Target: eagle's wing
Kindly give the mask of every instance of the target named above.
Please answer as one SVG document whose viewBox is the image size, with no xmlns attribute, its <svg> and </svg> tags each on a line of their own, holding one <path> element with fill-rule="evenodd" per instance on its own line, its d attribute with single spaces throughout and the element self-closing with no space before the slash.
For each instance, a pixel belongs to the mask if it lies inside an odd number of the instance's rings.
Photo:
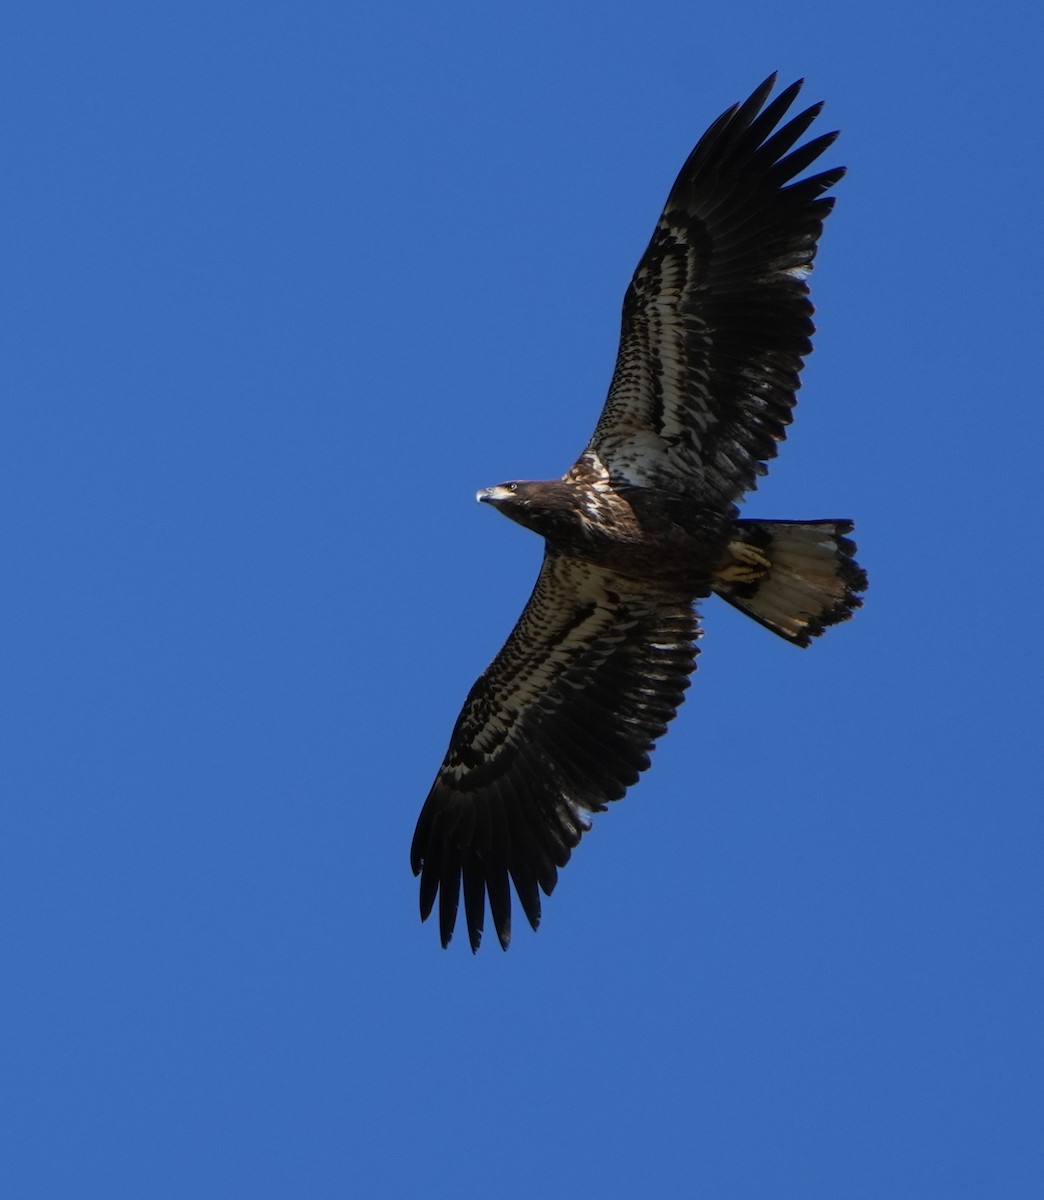
<svg viewBox="0 0 1044 1200">
<path fill-rule="evenodd" d="M 822 135 L 791 150 L 822 108 L 817 104 L 775 129 L 802 86 L 799 80 L 764 107 L 776 78 L 772 76 L 745 102 L 728 110 L 708 130 L 686 161 L 624 299 L 621 344 L 607 402 L 587 450 L 571 471 L 573 477 L 608 475 L 616 486 L 634 485 L 683 494 L 725 510 L 751 488 L 784 437 L 813 327 L 805 277 L 811 268 L 822 226 L 834 200 L 822 196 L 845 172 L 840 167 L 789 183 L 834 141 L 836 133 Z"/>
<path fill-rule="evenodd" d="M 410 852 L 413 872 L 420 875 L 421 918 L 427 918 L 440 891 L 440 930 L 443 947 L 451 940 L 462 882 L 471 947 L 477 950 L 482 934 L 486 894 L 500 942 L 506 949 L 511 929 L 510 875 L 530 924 L 536 929 L 540 916 L 538 885 L 548 896 L 588 824 L 585 815 L 621 797 L 649 764 L 649 753 L 677 710 L 695 664 L 698 621 L 686 598 L 634 593 L 634 587 L 595 567 L 548 552 L 530 600 L 506 644 L 470 692 L 453 732 L 448 752 L 421 813 Z"/>
</svg>

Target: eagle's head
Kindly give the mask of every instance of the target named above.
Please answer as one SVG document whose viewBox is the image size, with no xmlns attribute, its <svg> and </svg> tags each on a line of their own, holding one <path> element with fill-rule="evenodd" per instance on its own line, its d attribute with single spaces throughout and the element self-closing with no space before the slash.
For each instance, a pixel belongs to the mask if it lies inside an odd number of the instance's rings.
<svg viewBox="0 0 1044 1200">
<path fill-rule="evenodd" d="M 551 537 L 565 526 L 574 523 L 576 501 L 573 493 L 575 489 L 562 480 L 541 481 L 510 481 L 476 492 L 476 500 L 491 505 L 514 521 L 546 537 Z"/>
</svg>

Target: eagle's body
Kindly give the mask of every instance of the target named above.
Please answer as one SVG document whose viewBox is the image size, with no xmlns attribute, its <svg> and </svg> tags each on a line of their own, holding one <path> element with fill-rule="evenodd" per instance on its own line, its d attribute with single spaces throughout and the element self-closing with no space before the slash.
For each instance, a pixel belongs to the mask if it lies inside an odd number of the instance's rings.
<svg viewBox="0 0 1044 1200">
<path fill-rule="evenodd" d="M 703 513 L 680 504 L 677 497 L 648 491 L 632 494 L 568 477 L 561 480 L 522 482 L 485 490 L 478 495 L 512 519 L 544 537 L 550 549 L 563 556 L 595 565 L 632 580 L 641 588 L 659 586 L 688 593 L 692 599 L 709 593 L 712 570 L 724 553 L 733 521 L 713 512 Z"/>
<path fill-rule="evenodd" d="M 532 596 L 508 641 L 470 693 L 417 826 L 410 861 L 421 878 L 421 913 L 426 918 L 439 894 L 442 945 L 452 937 L 462 884 L 472 949 L 480 943 L 487 895 L 499 939 L 506 949 L 510 936 L 510 877 L 534 929 L 540 917 L 539 887 L 548 895 L 594 812 L 620 797 L 649 764 L 649 753 L 676 711 L 695 665 L 698 621 L 693 603 L 715 592 L 784 638 L 802 646 L 858 607 L 867 578 L 853 560 L 849 521 L 785 522 L 739 520 L 736 508 L 784 437 L 813 327 L 806 278 L 831 200 L 822 196 L 844 173 L 838 168 L 791 183 L 836 137 L 829 133 L 791 150 L 820 110 L 817 105 L 776 128 L 801 86 L 795 83 L 766 105 L 775 77 L 713 124 L 685 163 L 625 298 L 620 351 L 609 395 L 591 442 L 561 480 L 498 484 L 477 496 L 545 539 L 545 559 Z"/>
</svg>

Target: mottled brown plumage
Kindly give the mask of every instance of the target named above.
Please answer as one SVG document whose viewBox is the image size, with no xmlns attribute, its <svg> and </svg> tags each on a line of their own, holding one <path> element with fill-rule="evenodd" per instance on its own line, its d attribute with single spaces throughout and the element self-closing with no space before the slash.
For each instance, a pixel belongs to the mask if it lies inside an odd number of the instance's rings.
<svg viewBox="0 0 1044 1200">
<path fill-rule="evenodd" d="M 461 890 L 472 949 L 480 945 L 487 900 L 501 945 L 507 948 L 511 930 L 510 879 L 534 930 L 540 920 L 540 890 L 548 896 L 588 824 L 588 815 L 622 796 L 649 764 L 649 754 L 680 705 L 694 667 L 699 629 L 693 603 L 715 592 L 781 637 L 801 646 L 857 609 L 867 577 L 854 562 L 848 520 L 797 522 L 739 520 L 734 506 L 755 483 L 785 435 L 813 329 L 806 277 L 832 200 L 823 195 L 843 174 L 841 167 L 791 182 L 835 140 L 830 133 L 793 148 L 821 110 L 818 104 L 780 125 L 801 83 L 769 100 L 775 76 L 712 124 L 685 163 L 625 296 L 620 348 L 607 401 L 590 442 L 579 459 L 559 480 L 507 483 L 478 493 L 480 498 L 545 539 L 545 559 L 532 596 L 507 643 L 471 690 L 454 729 L 447 754 L 418 820 L 411 856 L 425 919 L 439 896 L 440 937 L 445 947 L 455 926 Z"/>
</svg>

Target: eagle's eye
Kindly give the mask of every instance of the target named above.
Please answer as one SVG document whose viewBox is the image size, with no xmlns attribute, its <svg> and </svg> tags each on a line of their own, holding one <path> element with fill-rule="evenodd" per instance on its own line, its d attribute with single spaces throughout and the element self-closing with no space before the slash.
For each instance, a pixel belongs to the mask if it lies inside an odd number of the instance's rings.
<svg viewBox="0 0 1044 1200">
<path fill-rule="evenodd" d="M 512 482 L 506 485 L 508 490 L 513 493 L 517 493 L 518 487 L 518 483 Z"/>
</svg>

